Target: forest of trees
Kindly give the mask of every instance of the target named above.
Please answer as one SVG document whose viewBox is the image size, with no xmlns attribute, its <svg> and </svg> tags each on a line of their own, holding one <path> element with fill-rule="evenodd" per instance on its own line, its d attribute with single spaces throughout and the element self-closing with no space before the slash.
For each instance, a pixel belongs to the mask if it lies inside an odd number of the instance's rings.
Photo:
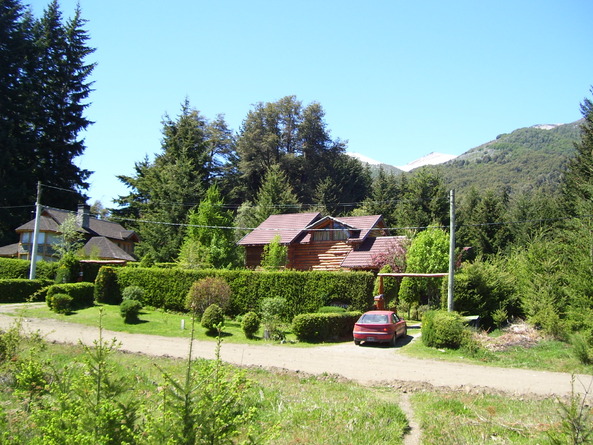
<svg viewBox="0 0 593 445">
<path fill-rule="evenodd" d="M 368 166 L 346 154 L 347 142 L 331 135 L 321 103 L 304 104 L 292 95 L 275 101 L 255 104 L 244 119 L 238 132 L 228 128 L 223 115 L 207 118 L 186 99 L 176 117 L 163 117 L 161 150 L 152 158 L 138 159 L 131 176 L 117 176 L 129 189 L 128 195 L 118 197 L 109 217 L 138 232 L 141 240 L 136 251 L 138 258 L 161 262 L 178 262 L 188 267 L 240 267 L 243 261 L 235 243 L 243 234 L 273 214 L 315 210 L 331 216 L 382 214 L 392 234 L 414 236 L 432 226 L 446 232 L 449 222 L 448 190 L 441 169 L 428 167 L 397 175 L 380 170 L 373 176 Z M 560 186 L 554 189 L 545 184 L 514 190 L 505 187 L 470 189 L 458 197 L 456 218 L 459 274 L 458 309 L 462 311 L 482 310 L 486 319 L 494 314 L 523 315 L 559 336 L 583 331 L 592 345 L 593 336 L 593 104 L 586 98 L 582 106 L 581 138 L 563 172 L 555 172 Z M 57 1 L 52 1 L 38 20 L 19 0 L 0 1 L 0 237 L 4 244 L 14 241 L 14 228 L 30 218 L 30 204 L 34 202 L 38 180 L 45 184 L 43 204 L 71 210 L 84 198 L 91 172 L 77 168 L 74 160 L 86 149 L 79 133 L 92 123 L 84 116 L 92 86 L 88 79 L 95 65 L 86 59 L 93 54 L 79 9 L 71 19 L 63 20 Z M 407 297 L 410 303 L 422 304 L 422 295 Z"/>
</svg>

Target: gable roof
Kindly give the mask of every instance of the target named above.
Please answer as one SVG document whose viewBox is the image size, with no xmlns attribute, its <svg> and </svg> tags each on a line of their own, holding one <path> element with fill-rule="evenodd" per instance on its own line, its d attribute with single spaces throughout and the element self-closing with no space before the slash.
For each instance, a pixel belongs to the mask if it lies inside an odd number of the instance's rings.
<svg viewBox="0 0 593 445">
<path fill-rule="evenodd" d="M 276 235 L 280 235 L 280 244 L 289 244 L 295 241 L 298 237 L 302 235 L 305 228 L 321 217 L 319 212 L 313 213 L 299 213 L 291 214 L 271 215 L 261 224 L 255 229 L 244 237 L 237 243 L 240 245 L 266 245 L 270 243 Z"/>
<path fill-rule="evenodd" d="M 378 255 L 394 249 L 401 245 L 406 238 L 405 236 L 385 236 L 381 237 L 368 237 L 365 241 L 360 244 L 359 248 L 348 253 L 344 259 L 341 265 L 342 268 L 358 269 L 369 269 L 375 267 L 374 263 Z"/>
<path fill-rule="evenodd" d="M 85 254 L 89 256 L 96 255 L 101 259 L 117 259 L 129 261 L 136 261 L 136 259 L 119 247 L 112 241 L 105 237 L 98 236 L 90 239 L 83 247 Z"/>
<path fill-rule="evenodd" d="M 90 216 L 88 227 L 81 227 L 81 231 L 91 236 L 104 236 L 111 239 L 118 240 L 127 240 L 138 241 L 137 234 L 133 231 L 127 230 L 118 223 L 99 219 Z M 49 208 L 44 208 L 40 217 L 40 221 L 39 230 L 47 232 L 59 232 L 59 226 L 64 223 L 67 217 L 72 215 L 76 216 L 76 212 L 72 212 L 59 209 Z M 17 233 L 30 231 L 34 230 L 35 221 L 32 220 L 16 228 Z"/>
<path fill-rule="evenodd" d="M 329 216 L 323 218 L 313 223 L 306 227 L 306 230 L 313 230 L 321 228 L 329 221 L 333 221 L 349 229 L 352 234 L 348 240 L 350 242 L 361 242 L 365 240 L 373 229 L 382 228 L 384 227 L 382 215 L 370 215 L 368 216 L 353 216 L 336 218 Z M 303 241 L 308 243 L 308 239 Z"/>
</svg>

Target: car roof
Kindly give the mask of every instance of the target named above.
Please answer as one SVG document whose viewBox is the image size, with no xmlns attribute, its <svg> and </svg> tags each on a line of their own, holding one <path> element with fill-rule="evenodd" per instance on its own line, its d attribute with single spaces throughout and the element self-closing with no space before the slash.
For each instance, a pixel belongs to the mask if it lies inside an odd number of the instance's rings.
<svg viewBox="0 0 593 445">
<path fill-rule="evenodd" d="M 369 314 L 367 313 L 373 314 L 388 315 L 394 313 L 394 311 L 380 310 L 371 310 L 373 311 L 368 311 L 363 314 Z"/>
</svg>

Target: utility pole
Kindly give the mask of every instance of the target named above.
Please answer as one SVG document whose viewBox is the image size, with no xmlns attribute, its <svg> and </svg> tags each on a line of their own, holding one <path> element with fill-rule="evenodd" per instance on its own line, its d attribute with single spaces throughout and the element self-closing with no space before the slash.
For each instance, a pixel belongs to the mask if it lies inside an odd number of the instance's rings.
<svg viewBox="0 0 593 445">
<path fill-rule="evenodd" d="M 29 279 L 33 280 L 36 276 L 36 267 L 38 244 L 38 237 L 40 221 L 41 213 L 41 205 L 40 201 L 41 193 L 41 183 L 42 182 L 38 181 L 37 187 L 36 210 L 34 228 L 32 244 L 31 252 L 30 257 L 30 270 Z"/>
<path fill-rule="evenodd" d="M 454 310 L 453 298 L 454 282 L 455 254 L 455 195 L 454 190 L 450 190 L 450 240 L 449 263 L 449 270 L 448 293 L 448 311 L 450 312 Z"/>
</svg>

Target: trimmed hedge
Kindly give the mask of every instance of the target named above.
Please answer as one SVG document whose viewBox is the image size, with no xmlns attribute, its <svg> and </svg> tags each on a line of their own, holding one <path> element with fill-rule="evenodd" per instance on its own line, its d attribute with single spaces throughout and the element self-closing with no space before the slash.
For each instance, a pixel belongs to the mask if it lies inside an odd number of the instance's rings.
<svg viewBox="0 0 593 445">
<path fill-rule="evenodd" d="M 53 280 L 44 279 L 28 280 L 30 279 L 0 279 L 0 303 L 15 303 L 26 302 L 37 292 L 43 288 L 53 283 Z M 34 301 L 42 301 L 42 295 L 40 294 L 35 296 Z"/>
<path fill-rule="evenodd" d="M 457 312 L 449 312 L 441 310 L 427 311 L 422 318 L 421 338 L 424 344 L 429 347 L 440 348 L 459 349 L 467 335 L 467 328 L 465 327 L 463 318 Z"/>
<path fill-rule="evenodd" d="M 371 272 L 333 272 L 315 271 L 311 272 L 289 271 L 212 270 L 161 269 L 157 268 L 125 267 L 112 269 L 116 277 L 117 289 L 112 289 L 109 293 L 119 292 L 129 285 L 141 286 L 146 292 L 142 301 L 143 305 L 185 312 L 185 298 L 191 286 L 194 282 L 207 277 L 220 277 L 225 279 L 232 289 L 231 303 L 227 311 L 229 315 L 237 315 L 258 310 L 261 299 L 268 297 L 282 297 L 287 300 L 291 318 L 298 314 L 312 312 L 338 298 L 349 305 L 350 309 L 363 311 L 372 308 L 374 276 Z M 96 283 L 96 291 L 98 295 L 107 293 L 105 287 L 108 283 L 104 283 L 99 280 L 106 268 L 100 270 Z"/>
<path fill-rule="evenodd" d="M 30 267 L 30 261 L 21 259 L 9 258 L 0 258 L 0 279 L 25 279 L 29 277 Z M 38 261 L 36 267 L 36 279 L 48 279 L 53 281 L 56 275 L 58 264 L 54 262 Z"/>
<path fill-rule="evenodd" d="M 292 331 L 300 341 L 311 342 L 317 342 L 330 341 L 352 337 L 352 332 L 355 324 L 361 315 L 360 311 L 353 311 L 344 313 L 310 313 L 297 315 L 293 320 L 292 327 Z"/>
<path fill-rule="evenodd" d="M 46 301 L 49 307 L 52 309 L 54 308 L 53 299 L 56 294 L 66 294 L 72 297 L 72 309 L 79 309 L 92 306 L 94 305 L 94 285 L 91 283 L 83 283 L 75 283 L 55 284 L 49 287 L 47 291 Z"/>
</svg>

